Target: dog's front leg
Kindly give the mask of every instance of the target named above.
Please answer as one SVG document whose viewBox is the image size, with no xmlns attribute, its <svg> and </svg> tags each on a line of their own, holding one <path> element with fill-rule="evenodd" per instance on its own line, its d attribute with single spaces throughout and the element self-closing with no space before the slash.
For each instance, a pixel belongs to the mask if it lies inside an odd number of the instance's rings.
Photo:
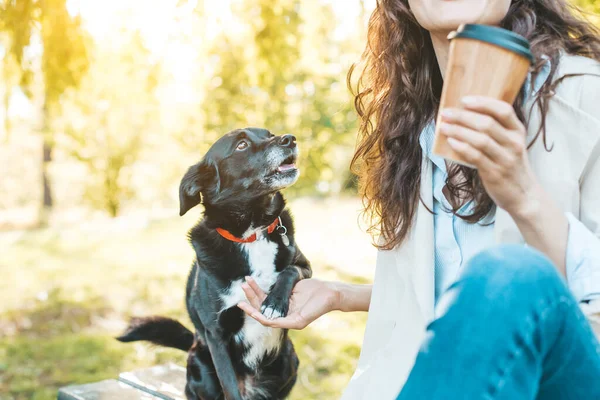
<svg viewBox="0 0 600 400">
<path fill-rule="evenodd" d="M 309 262 L 298 249 L 297 254 L 292 264 L 284 269 L 279 275 L 275 283 L 261 306 L 261 312 L 268 318 L 272 319 L 286 316 L 289 309 L 289 301 L 295 284 L 300 280 L 310 278 L 312 273 Z"/>
<path fill-rule="evenodd" d="M 206 330 L 206 340 L 217 375 L 219 381 L 223 390 L 225 400 L 242 400 L 238 385 L 237 378 L 226 344 L 222 336 L 210 331 Z"/>
</svg>

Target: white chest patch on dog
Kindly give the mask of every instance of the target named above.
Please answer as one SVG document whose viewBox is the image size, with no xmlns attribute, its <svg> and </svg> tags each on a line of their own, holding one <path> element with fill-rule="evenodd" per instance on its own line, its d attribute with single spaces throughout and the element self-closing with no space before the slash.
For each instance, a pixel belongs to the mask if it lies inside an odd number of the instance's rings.
<svg viewBox="0 0 600 400">
<path fill-rule="evenodd" d="M 264 326 L 249 316 L 245 315 L 244 325 L 236 335 L 235 340 L 249 347 L 244 358 L 244 363 L 251 368 L 255 368 L 265 354 L 277 351 L 280 345 L 282 333 L 281 329 L 270 328 Z M 267 294 L 279 275 L 275 268 L 275 260 L 277 249 L 276 243 L 264 239 L 248 243 L 241 244 L 242 249 L 247 255 L 252 277 L 261 289 Z M 223 310 L 236 306 L 240 301 L 247 301 L 241 286 L 244 282 L 244 278 L 231 282 L 228 290 L 220 297 L 224 303 Z"/>
</svg>

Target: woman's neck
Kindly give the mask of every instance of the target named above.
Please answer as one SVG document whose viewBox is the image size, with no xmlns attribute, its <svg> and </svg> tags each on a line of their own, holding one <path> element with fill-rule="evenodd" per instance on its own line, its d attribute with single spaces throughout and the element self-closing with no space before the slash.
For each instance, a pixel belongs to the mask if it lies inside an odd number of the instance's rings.
<svg viewBox="0 0 600 400">
<path fill-rule="evenodd" d="M 442 77 L 442 79 L 445 75 L 446 64 L 447 65 L 450 42 L 447 38 L 449 32 L 430 32 L 431 40 L 436 56 Z"/>
</svg>

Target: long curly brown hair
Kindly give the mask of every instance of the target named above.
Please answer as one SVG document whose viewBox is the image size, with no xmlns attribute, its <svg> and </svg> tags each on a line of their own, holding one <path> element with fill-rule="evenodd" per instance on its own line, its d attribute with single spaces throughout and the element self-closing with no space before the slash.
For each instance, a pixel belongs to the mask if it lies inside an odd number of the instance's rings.
<svg viewBox="0 0 600 400">
<path fill-rule="evenodd" d="M 355 106 L 361 122 L 357 147 L 350 168 L 359 175 L 359 185 L 366 213 L 370 218 L 369 232 L 381 239 L 375 246 L 382 249 L 390 249 L 403 242 L 411 227 L 419 201 L 422 155 L 419 139 L 420 133 L 434 118 L 439 104 L 443 81 L 429 33 L 418 24 L 408 5 L 408 0 L 377 0 L 377 5 L 369 20 L 367 44 L 359 68 L 354 65 L 348 73 L 348 84 L 355 97 Z M 558 66 L 560 50 L 600 60 L 600 37 L 598 29 L 585 20 L 580 10 L 568 4 L 566 0 L 513 0 L 501 26 L 525 37 L 531 42 L 531 48 L 536 60 L 531 73 L 535 77 L 545 62 L 542 56 L 549 57 L 551 68 L 550 75 L 537 94 L 536 102 L 544 117 L 540 129 L 530 145 L 542 134 L 546 150 L 550 151 L 544 132 L 545 116 L 550 98 L 557 83 L 552 79 Z M 448 172 L 447 187 L 453 199 L 474 200 L 474 208 L 471 214 L 459 216 L 472 223 L 480 221 L 496 206 L 485 190 L 476 170 L 455 164 Z M 517 115 L 525 123 L 522 94 L 514 104 Z M 353 73 L 361 72 L 356 84 L 352 84 Z M 455 213 L 461 203 L 456 200 L 451 202 Z"/>
</svg>

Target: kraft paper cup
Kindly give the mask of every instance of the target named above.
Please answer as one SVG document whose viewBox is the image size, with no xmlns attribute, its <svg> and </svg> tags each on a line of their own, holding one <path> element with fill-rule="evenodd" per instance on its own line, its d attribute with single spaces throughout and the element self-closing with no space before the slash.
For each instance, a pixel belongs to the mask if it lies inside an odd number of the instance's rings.
<svg viewBox="0 0 600 400">
<path fill-rule="evenodd" d="M 526 78 L 533 59 L 529 42 L 523 37 L 515 33 L 501 28 L 483 25 L 466 24 L 460 26 L 458 30 L 448 35 L 451 41 L 448 62 L 441 96 L 440 109 L 461 107 L 460 98 L 469 95 L 488 96 L 513 104 Z M 433 149 L 433 153 L 455 162 L 473 167 L 459 157 L 447 143 L 447 137 L 439 132 L 441 121 L 438 113 Z"/>
</svg>

